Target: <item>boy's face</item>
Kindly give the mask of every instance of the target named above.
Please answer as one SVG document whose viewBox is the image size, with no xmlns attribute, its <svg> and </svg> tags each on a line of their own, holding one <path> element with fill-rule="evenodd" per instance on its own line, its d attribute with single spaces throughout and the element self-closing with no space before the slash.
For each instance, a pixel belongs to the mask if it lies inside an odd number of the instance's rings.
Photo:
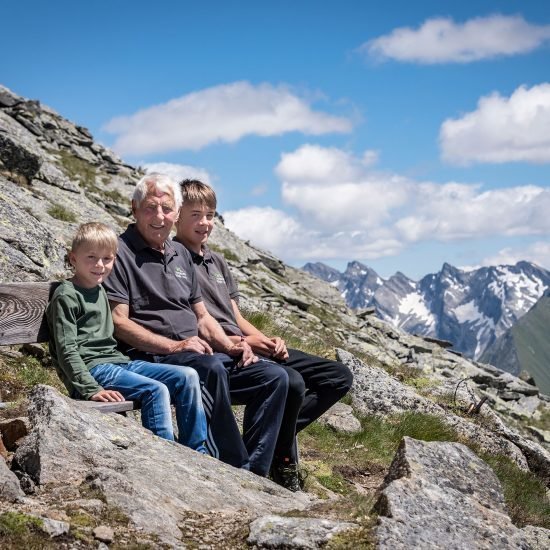
<svg viewBox="0 0 550 550">
<path fill-rule="evenodd" d="M 205 205 L 194 203 L 184 203 L 180 210 L 179 218 L 176 224 L 177 234 L 177 238 L 189 248 L 195 252 L 200 254 L 201 246 L 206 243 L 214 225 L 214 221 L 215 209 Z"/>
<path fill-rule="evenodd" d="M 75 272 L 72 280 L 75 284 L 84 288 L 92 288 L 102 283 L 112 270 L 115 259 L 115 255 L 112 250 L 103 248 L 90 244 L 82 244 L 76 251 L 70 252 L 69 257 L 70 262 L 73 267 Z"/>
</svg>

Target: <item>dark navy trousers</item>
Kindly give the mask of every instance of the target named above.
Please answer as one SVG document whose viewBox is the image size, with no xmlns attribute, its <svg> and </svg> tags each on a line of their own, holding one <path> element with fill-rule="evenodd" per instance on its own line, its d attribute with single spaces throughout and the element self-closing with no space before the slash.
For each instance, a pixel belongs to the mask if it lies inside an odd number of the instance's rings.
<svg viewBox="0 0 550 550">
<path fill-rule="evenodd" d="M 287 372 L 289 379 L 289 389 L 280 431 L 275 450 L 275 456 L 279 458 L 289 457 L 292 462 L 297 462 L 297 451 L 295 443 L 296 433 L 303 429 L 318 418 L 350 390 L 353 380 L 353 376 L 350 370 L 340 362 L 319 357 L 294 349 L 288 349 L 289 356 L 287 360 L 278 362 Z"/>
<path fill-rule="evenodd" d="M 155 361 L 161 363 L 170 363 L 189 366 L 196 370 L 201 381 L 203 403 L 208 423 L 208 431 L 207 448 L 210 454 L 233 466 L 248 469 L 262 477 L 268 474 L 273 458 L 283 418 L 289 383 L 289 376 L 284 366 L 270 361 L 261 361 L 245 367 L 237 367 L 237 361 L 229 356 L 221 353 L 207 355 L 191 351 L 154 357 Z M 245 405 L 242 438 L 230 405 Z"/>
</svg>

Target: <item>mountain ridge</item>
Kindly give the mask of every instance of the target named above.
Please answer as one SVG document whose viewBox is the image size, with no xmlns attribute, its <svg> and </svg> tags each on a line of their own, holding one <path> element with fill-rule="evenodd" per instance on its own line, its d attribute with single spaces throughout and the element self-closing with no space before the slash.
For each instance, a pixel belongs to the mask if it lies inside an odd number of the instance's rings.
<svg viewBox="0 0 550 550">
<path fill-rule="evenodd" d="M 550 286 L 550 271 L 528 261 L 520 261 L 513 265 L 497 265 L 464 270 L 445 262 L 439 272 L 427 274 L 418 281 L 414 281 L 399 271 L 387 279 L 383 279 L 371 268 L 357 261 L 349 263 L 343 274 L 321 262 L 304 264 L 303 270 L 324 280 L 330 275 L 329 283 L 339 290 L 349 306 L 355 309 L 374 307 L 379 317 L 410 333 L 452 341 L 455 349 L 474 359 L 481 357 L 482 353 L 532 307 Z"/>
</svg>

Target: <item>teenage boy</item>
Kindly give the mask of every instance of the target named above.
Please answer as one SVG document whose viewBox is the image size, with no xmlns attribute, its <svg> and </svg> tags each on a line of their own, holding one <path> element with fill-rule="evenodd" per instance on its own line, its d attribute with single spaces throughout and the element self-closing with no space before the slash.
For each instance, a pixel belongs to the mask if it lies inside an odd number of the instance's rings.
<svg viewBox="0 0 550 550">
<path fill-rule="evenodd" d="M 206 420 L 202 404 L 199 377 L 193 369 L 175 365 L 160 365 L 143 361 L 133 361 L 116 350 L 117 343 L 113 335 L 113 323 L 107 297 L 101 284 L 112 270 L 117 250 L 117 237 L 111 229 L 100 223 L 91 222 L 80 226 L 72 243 L 68 258 L 74 270 L 73 277 L 61 283 L 55 290 L 46 312 L 50 335 L 50 350 L 55 367 L 71 397 L 102 402 L 132 400 L 140 402 L 143 426 L 164 439 L 174 440 L 170 401 L 175 405 L 180 443 L 205 454 Z"/>
<path fill-rule="evenodd" d="M 224 257 L 208 249 L 207 242 L 213 228 L 217 199 L 212 188 L 198 180 L 185 180 L 180 183 L 183 199 L 178 222 L 176 240 L 185 245 L 190 252 L 196 267 L 204 302 L 211 315 L 215 317 L 232 341 L 237 342 L 243 338 L 258 355 L 276 362 L 285 369 L 289 377 L 289 388 L 271 470 L 271 475 L 276 482 L 293 490 L 299 490 L 300 483 L 295 442 L 296 433 L 314 421 L 347 393 L 352 383 L 352 375 L 349 369 L 341 363 L 314 356 L 298 350 L 287 348 L 285 343 L 280 337 L 268 337 L 246 320 L 238 308 L 238 290 Z"/>
<path fill-rule="evenodd" d="M 137 183 L 132 197 L 132 211 L 136 221 L 120 236 L 116 265 L 104 284 L 111 307 L 116 337 L 131 357 L 158 363 L 186 365 L 197 371 L 202 384 L 203 403 L 208 423 L 207 448 L 210 454 L 229 464 L 266 476 L 269 472 L 288 388 L 288 377 L 284 369 L 275 364 L 266 367 L 254 354 L 247 342 L 230 340 L 215 319 L 209 314 L 203 302 L 191 256 L 184 246 L 168 239 L 181 207 L 181 191 L 179 185 L 165 174 L 148 174 Z M 245 405 L 242 437 L 231 408 L 231 403 Z"/>
</svg>

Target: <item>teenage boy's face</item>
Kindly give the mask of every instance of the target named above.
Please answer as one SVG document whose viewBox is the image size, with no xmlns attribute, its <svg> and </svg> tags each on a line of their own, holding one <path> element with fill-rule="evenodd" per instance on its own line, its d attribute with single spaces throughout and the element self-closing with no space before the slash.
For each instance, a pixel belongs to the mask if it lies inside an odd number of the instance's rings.
<svg viewBox="0 0 550 550">
<path fill-rule="evenodd" d="M 92 288 L 102 283 L 110 273 L 113 267 L 115 259 L 115 255 L 112 250 L 99 247 L 93 245 L 83 244 L 74 251 L 69 254 L 69 260 L 74 269 L 74 275 L 72 280 L 75 284 L 84 288 Z"/>
<path fill-rule="evenodd" d="M 164 245 L 177 218 L 177 211 L 175 207 L 175 201 L 171 193 L 166 193 L 159 190 L 153 189 L 146 196 L 140 204 L 132 203 L 133 213 L 136 220 L 136 226 L 138 231 L 147 244 L 153 248 L 163 250 Z"/>
<path fill-rule="evenodd" d="M 177 238 L 179 240 L 196 253 L 200 253 L 201 245 L 206 243 L 214 225 L 214 220 L 215 210 L 205 205 L 189 203 L 184 203 L 180 210 L 179 218 L 176 224 Z"/>
</svg>

